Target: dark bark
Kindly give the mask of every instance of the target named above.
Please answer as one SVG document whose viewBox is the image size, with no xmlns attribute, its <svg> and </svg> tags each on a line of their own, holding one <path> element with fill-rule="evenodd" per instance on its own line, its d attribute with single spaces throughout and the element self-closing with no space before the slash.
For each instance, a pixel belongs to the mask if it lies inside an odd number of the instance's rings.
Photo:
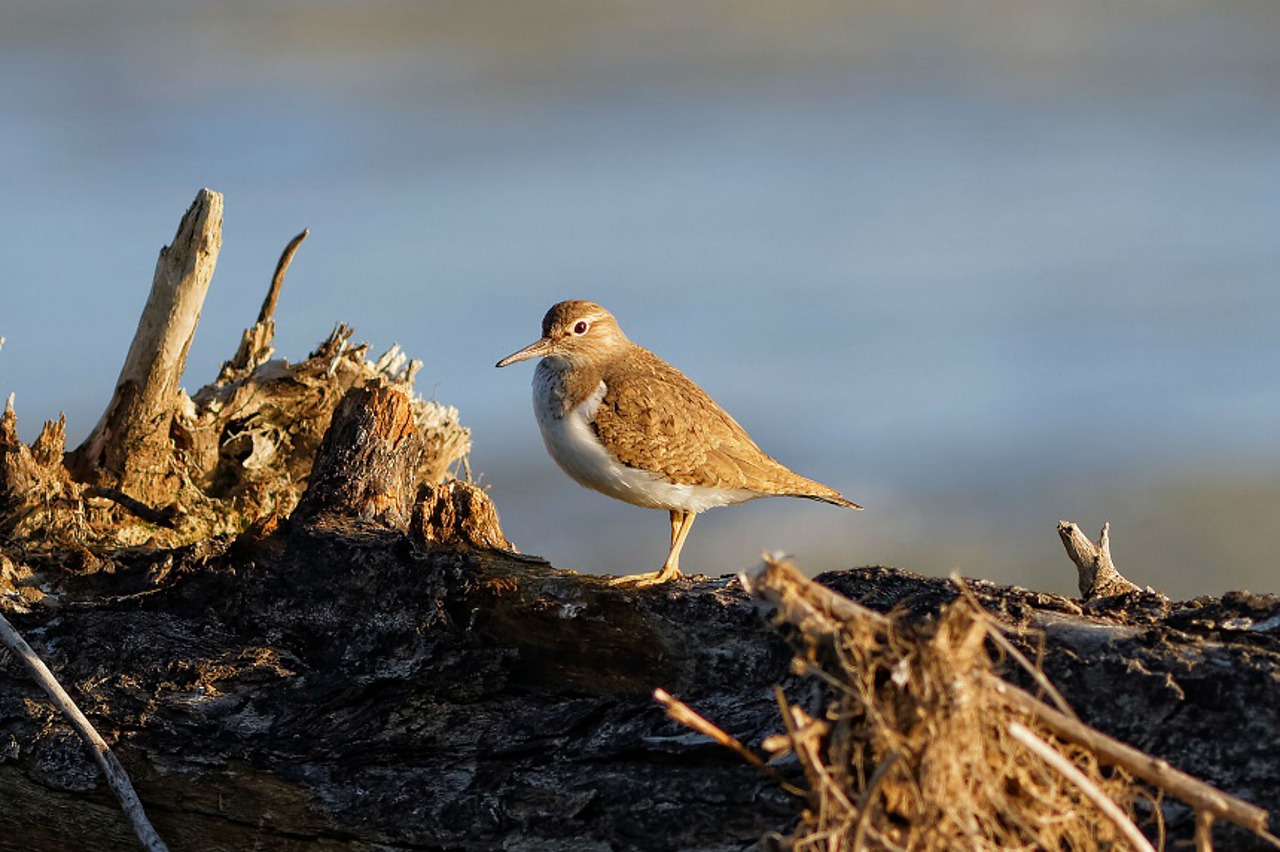
<svg viewBox="0 0 1280 852">
<path fill-rule="evenodd" d="M 788 651 L 732 580 L 695 580 L 650 590 L 627 590 L 489 550 L 423 549 L 400 532 L 353 521 L 319 528 L 289 523 L 168 553 L 119 555 L 93 575 L 62 577 L 57 603 L 16 619 L 121 755 L 162 837 L 180 849 L 373 849 L 377 848 L 718 849 L 747 845 L 766 829 L 784 829 L 795 816 L 794 803 L 738 758 L 667 721 L 649 693 L 662 685 L 751 746 L 779 728 L 770 686 L 788 681 Z M 1046 631 L 1045 669 L 1086 721 L 1264 808 L 1280 807 L 1279 641 L 1280 601 L 1241 595 L 1144 610 L 1145 602 L 1085 616 L 1067 599 L 974 582 L 982 602 L 1005 621 Z M 127 848 L 129 834 L 75 738 L 12 663 L 0 670 L 0 727 L 5 733 L 0 788 L 13 807 L 0 809 L 0 837 L 22 837 L 26 850 L 64 849 L 70 837 L 84 850 Z M 822 581 L 871 606 L 924 618 L 955 594 L 948 582 L 876 567 L 825 576 Z M 1248 848 L 1252 840 L 1219 827 L 1222 848 Z M 1172 806 L 1173 830 L 1184 828 L 1185 814 Z"/>
</svg>

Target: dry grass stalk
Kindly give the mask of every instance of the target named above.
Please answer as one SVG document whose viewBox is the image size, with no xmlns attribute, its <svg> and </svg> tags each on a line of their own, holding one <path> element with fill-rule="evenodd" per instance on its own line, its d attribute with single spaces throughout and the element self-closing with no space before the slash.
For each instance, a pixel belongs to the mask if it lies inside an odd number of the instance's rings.
<svg viewBox="0 0 1280 852">
<path fill-rule="evenodd" d="M 1133 848 L 1139 852 L 1155 852 L 1151 844 L 1119 807 L 1102 793 L 1092 781 L 1051 746 L 1018 722 L 1010 722 L 1008 726 L 1010 735 L 1017 740 L 1073 784 L 1122 832 Z"/>
<path fill-rule="evenodd" d="M 1061 709 L 1049 707 L 996 675 L 987 640 L 1007 655 L 1012 647 L 968 589 L 934 620 L 909 625 L 876 613 L 804 577 L 786 560 L 768 557 L 759 573 L 741 578 L 748 591 L 778 607 L 777 622 L 790 625 L 796 672 L 817 679 L 826 686 L 826 707 L 816 719 L 777 692 L 784 733 L 766 738 L 762 746 L 776 757 L 794 753 L 805 775 L 807 807 L 787 846 L 797 852 L 858 852 L 872 850 L 1152 849 L 1133 822 L 1136 801 L 1151 797 L 1132 777 L 1165 782 L 1202 814 L 1233 820 L 1266 838 L 1266 813 L 1116 742 L 1080 723 L 1042 674 L 1019 652 L 1012 655 Z M 1163 848 L 1163 825 L 1156 807 L 1153 828 Z M 1211 849 L 1207 831 L 1197 831 L 1200 848 Z M 699 716 L 690 726 L 703 731 L 714 726 Z M 1162 774 L 1154 776 L 1144 762 L 1161 764 Z M 737 751 L 752 752 L 734 739 Z M 1104 772 L 1099 757 L 1113 768 Z"/>
<path fill-rule="evenodd" d="M 1250 831 L 1279 849 L 1280 841 L 1267 831 L 1269 816 L 1267 811 L 1224 792 L 1171 766 L 1165 761 L 1141 752 L 1044 705 L 1025 692 L 1006 683 L 991 673 L 988 677 L 992 688 L 999 692 L 1013 705 L 1030 713 L 1059 739 L 1077 744 L 1097 755 L 1102 762 L 1122 767 L 1133 776 L 1182 800 L 1197 812 L 1198 820 L 1220 818 Z"/>
</svg>

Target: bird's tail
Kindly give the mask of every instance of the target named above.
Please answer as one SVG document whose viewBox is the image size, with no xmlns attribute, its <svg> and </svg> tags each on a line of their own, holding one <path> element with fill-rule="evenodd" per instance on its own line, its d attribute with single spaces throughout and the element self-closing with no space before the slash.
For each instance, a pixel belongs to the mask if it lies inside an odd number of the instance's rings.
<svg viewBox="0 0 1280 852">
<path fill-rule="evenodd" d="M 862 510 L 864 507 L 845 498 L 837 492 L 832 491 L 828 494 L 804 494 L 794 495 L 856 510 Z"/>
<path fill-rule="evenodd" d="M 847 499 L 836 490 L 816 481 L 797 476 L 804 487 L 786 491 L 787 496 L 792 496 L 819 501 L 856 510 L 862 510 L 862 506 Z"/>
<path fill-rule="evenodd" d="M 770 459 L 774 466 L 771 487 L 761 490 L 773 495 L 798 497 L 827 503 L 852 509 L 861 510 L 862 506 L 847 499 L 838 491 L 820 482 L 808 478 L 794 472 L 774 460 Z"/>
</svg>

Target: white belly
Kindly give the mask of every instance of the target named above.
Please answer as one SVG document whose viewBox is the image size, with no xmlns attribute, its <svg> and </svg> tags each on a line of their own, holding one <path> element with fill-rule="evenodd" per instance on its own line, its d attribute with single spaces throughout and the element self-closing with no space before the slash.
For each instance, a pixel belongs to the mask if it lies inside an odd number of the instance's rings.
<svg viewBox="0 0 1280 852">
<path fill-rule="evenodd" d="M 601 443 L 591 425 L 595 412 L 608 389 L 602 381 L 596 391 L 582 403 L 562 417 L 558 416 L 553 389 L 556 378 L 555 371 L 540 364 L 534 379 L 534 410 L 548 453 L 569 476 L 583 486 L 635 505 L 651 508 L 700 512 L 710 508 L 743 502 L 763 495 L 753 491 L 669 483 L 657 474 L 623 465 Z"/>
</svg>

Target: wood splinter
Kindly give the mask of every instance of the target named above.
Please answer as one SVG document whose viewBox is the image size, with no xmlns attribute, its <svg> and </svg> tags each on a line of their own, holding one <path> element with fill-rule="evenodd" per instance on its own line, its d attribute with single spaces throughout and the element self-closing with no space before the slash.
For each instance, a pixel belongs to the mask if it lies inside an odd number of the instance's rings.
<svg viewBox="0 0 1280 852">
<path fill-rule="evenodd" d="M 1104 523 L 1097 543 L 1092 542 L 1074 522 L 1059 521 L 1058 532 L 1068 555 L 1077 566 L 1079 587 L 1083 599 L 1087 601 L 1099 598 L 1141 591 L 1139 587 L 1121 575 L 1113 563 L 1110 551 L 1109 523 Z"/>
<path fill-rule="evenodd" d="M 222 240 L 223 195 L 202 188 L 184 216 L 171 244 L 160 251 L 150 292 L 111 400 L 97 426 L 72 456 L 70 466 L 78 481 L 118 488 L 151 505 L 167 502 L 173 495 L 173 482 L 168 478 L 172 467 L 173 445 L 170 433 L 186 359 L 215 268 Z"/>
<path fill-rule="evenodd" d="M 144 521 L 171 529 L 176 528 L 179 512 L 176 504 L 157 509 L 133 498 L 119 489 L 102 486 L 91 486 L 84 491 L 85 497 L 96 497 L 110 500 Z"/>
</svg>

